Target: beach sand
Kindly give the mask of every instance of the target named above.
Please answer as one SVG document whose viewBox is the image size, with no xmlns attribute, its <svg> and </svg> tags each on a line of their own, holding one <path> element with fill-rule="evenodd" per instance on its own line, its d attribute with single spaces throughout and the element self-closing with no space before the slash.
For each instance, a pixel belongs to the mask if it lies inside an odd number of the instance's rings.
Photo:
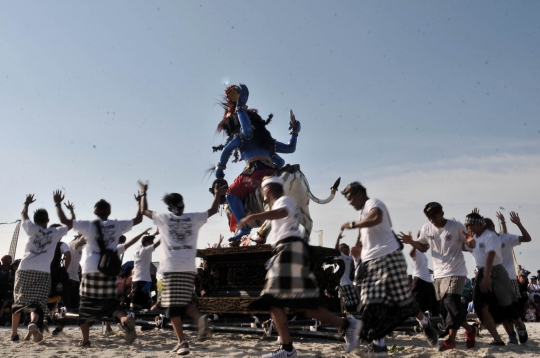
<svg viewBox="0 0 540 358">
<path fill-rule="evenodd" d="M 2 342 L 0 350 L 1 357 L 32 357 L 49 358 L 72 357 L 93 357 L 97 358 L 116 357 L 171 357 L 176 355 L 169 353 L 176 343 L 175 334 L 170 330 L 155 330 L 138 332 L 138 339 L 130 346 L 124 344 L 122 333 L 108 337 L 103 336 L 101 325 L 95 325 L 91 330 L 92 347 L 88 349 L 73 347 L 81 338 L 80 328 L 68 325 L 60 335 L 55 336 L 45 333 L 45 341 L 39 344 L 28 342 L 12 343 L 10 340 L 11 328 L 7 327 L 0 328 L 0 338 Z M 439 353 L 436 348 L 430 348 L 422 335 L 397 334 L 386 340 L 388 347 L 395 345 L 406 349 L 388 356 L 417 358 L 432 357 L 499 357 L 510 358 L 514 357 L 529 358 L 540 356 L 540 323 L 527 323 L 529 341 L 524 345 L 514 345 L 502 347 L 492 347 L 488 345 L 492 338 L 486 330 L 482 331 L 476 347 L 472 349 L 466 349 L 463 329 L 458 334 L 457 349 Z M 211 339 L 200 343 L 195 341 L 195 332 L 187 331 L 186 335 L 190 343 L 191 353 L 187 356 L 198 357 L 257 357 L 277 349 L 276 337 L 262 339 L 256 335 L 244 335 L 215 333 Z M 346 354 L 343 349 L 343 343 L 338 342 L 296 338 L 293 342 L 299 357 L 314 358 L 369 357 L 365 352 L 366 345 L 362 344 L 350 354 Z M 21 339 L 26 333 L 26 327 L 20 327 L 19 332 Z M 507 337 L 500 326 L 499 331 L 506 341 Z"/>
</svg>

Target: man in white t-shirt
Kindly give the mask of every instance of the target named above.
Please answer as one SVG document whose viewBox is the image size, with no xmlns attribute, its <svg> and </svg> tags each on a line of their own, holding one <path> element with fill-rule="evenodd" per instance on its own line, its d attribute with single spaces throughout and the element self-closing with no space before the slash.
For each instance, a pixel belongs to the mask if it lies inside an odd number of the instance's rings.
<svg viewBox="0 0 540 358">
<path fill-rule="evenodd" d="M 354 279 L 361 284 L 360 297 L 362 312 L 363 330 L 360 337 L 373 342 L 370 348 L 375 354 L 386 353 L 385 336 L 410 317 L 416 317 L 423 329 L 429 344 L 435 346 L 438 340 L 437 333 L 412 296 L 408 285 L 407 264 L 400 248 L 401 244 L 393 233 L 389 215 L 386 206 L 379 200 L 369 198 L 365 187 L 358 182 L 352 182 L 341 192 L 352 207 L 360 213 L 358 221 L 348 222 L 342 225 L 341 229 L 360 229 L 361 235 L 360 239 L 361 247 L 352 247 L 351 254 L 355 257 L 361 257 L 363 267 L 361 277 Z"/>
<path fill-rule="evenodd" d="M 33 337 L 33 342 L 39 342 L 43 340 L 44 318 L 49 312 L 47 301 L 51 287 L 51 279 L 50 270 L 51 262 L 54 256 L 57 243 L 65 236 L 70 228 L 65 226 L 48 228 L 49 217 L 46 209 L 39 209 L 34 212 L 34 222 L 30 221 L 28 214 L 28 206 L 35 201 L 33 194 L 26 196 L 22 212 L 22 227 L 28 236 L 24 251 L 24 255 L 15 276 L 14 295 L 14 302 L 12 308 L 12 341 L 19 341 L 18 328 L 21 312 L 29 312 L 31 321 L 28 327 L 28 333 L 23 340 L 29 340 Z"/>
<path fill-rule="evenodd" d="M 199 326 L 198 337 L 200 341 L 206 338 L 207 323 L 206 316 L 201 316 L 192 301 L 195 279 L 197 270 L 195 261 L 197 250 L 198 231 L 206 223 L 207 219 L 217 213 L 221 198 L 228 191 L 226 186 L 214 188 L 214 196 L 211 208 L 204 212 L 192 213 L 184 213 L 184 204 L 183 197 L 177 193 L 168 194 L 163 197 L 163 201 L 168 207 L 169 213 L 159 213 L 147 209 L 146 194 L 149 185 L 138 182 L 142 195 L 141 203 L 144 215 L 153 220 L 161 235 L 161 257 L 159 271 L 162 276 L 162 290 L 160 300 L 161 306 L 166 308 L 166 316 L 170 319 L 178 341 L 172 352 L 181 355 L 189 354 L 190 350 L 189 345 L 184 336 L 183 329 L 182 316 L 188 314 Z"/>
<path fill-rule="evenodd" d="M 526 298 L 522 299 L 516 272 L 513 249 L 516 246 L 521 245 L 522 242 L 529 242 L 532 240 L 530 235 L 521 223 L 521 221 L 517 213 L 512 211 L 510 214 L 510 221 L 517 225 L 523 235 L 521 236 L 506 233 L 506 227 L 503 213 L 497 212 L 497 217 L 501 222 L 502 228 L 501 233 L 496 233 L 495 225 L 492 220 L 488 218 L 484 218 L 487 230 L 489 230 L 497 234 L 501 242 L 501 253 L 503 261 L 502 264 L 508 273 L 514 291 L 517 299 L 516 303 L 518 307 L 518 312 L 524 312 L 525 308 L 524 304 L 527 300 Z M 505 321 L 503 324 L 509 336 L 509 343 L 514 344 L 518 343 L 513 323 L 509 321 Z"/>
<path fill-rule="evenodd" d="M 424 206 L 424 213 L 429 221 L 422 228 L 418 241 L 414 241 L 412 236 L 401 233 L 400 237 L 404 243 L 409 244 L 421 252 L 426 252 L 430 247 L 433 260 L 433 270 L 435 281 L 435 290 L 437 298 L 441 303 L 441 310 L 444 320 L 444 325 L 449 334 L 448 339 L 439 347 L 439 351 L 443 351 L 456 348 L 455 338 L 460 327 L 465 328 L 466 348 L 474 348 L 477 331 L 475 327 L 468 324 L 466 320 L 467 306 L 461 301 L 461 297 L 467 277 L 467 271 L 462 251 L 468 246 L 471 250 L 474 245 L 474 239 L 467 243 L 463 233 L 465 228 L 461 223 L 444 218 L 444 212 L 440 203 L 430 202 Z"/>
<path fill-rule="evenodd" d="M 258 300 L 254 301 L 249 307 L 255 309 L 268 309 L 280 338 L 281 344 L 280 348 L 273 352 L 262 356 L 262 358 L 298 357 L 292 343 L 288 327 L 288 319 L 285 311 L 285 307 L 301 313 L 307 318 L 313 318 L 320 321 L 344 329 L 347 343 L 345 349 L 347 353 L 353 350 L 358 340 L 358 335 L 361 329 L 360 323 L 352 316 L 345 319 L 335 315 L 320 306 L 320 296 L 319 289 L 315 276 L 309 268 L 309 247 L 306 242 L 299 223 L 300 215 L 296 202 L 291 198 L 284 195 L 283 187 L 284 183 L 281 177 L 266 177 L 261 186 L 263 196 L 271 207 L 270 211 L 249 215 L 242 219 L 238 224 L 240 228 L 256 221 L 272 220 L 269 244 L 274 248 L 274 255 L 267 265 L 268 271 L 266 275 L 264 287 Z"/>
<path fill-rule="evenodd" d="M 496 323 L 501 323 L 507 320 L 513 321 L 518 327 L 517 331 L 520 343 L 525 343 L 529 337 L 521 319 L 521 315 L 514 303 L 516 299 L 516 295 L 512 287 L 508 273 L 502 264 L 501 242 L 495 233 L 487 229 L 487 223 L 480 214 L 474 212 L 466 216 L 465 226 L 468 231 L 466 238 L 468 242 L 474 239 L 475 245 L 473 253 L 478 271 L 473 296 L 474 308 L 480 320 L 488 330 L 494 339 L 491 345 L 501 346 L 505 345 L 496 328 Z"/>
<path fill-rule="evenodd" d="M 340 243 L 340 241 L 343 237 L 343 232 L 340 232 L 336 242 L 335 249 L 340 251 L 341 254 L 338 258 L 342 260 L 345 267 L 344 272 L 340 280 L 340 289 L 341 297 L 344 303 L 345 309 L 349 312 L 356 312 L 358 309 L 359 299 L 357 291 L 351 279 L 351 274 L 354 274 L 355 265 L 354 260 L 350 255 L 350 249 L 348 245 L 344 243 Z"/>
<path fill-rule="evenodd" d="M 152 254 L 156 248 L 160 245 L 160 240 L 154 243 L 155 235 L 147 235 L 142 238 L 141 242 L 141 246 L 138 247 L 134 253 L 134 271 L 133 280 L 132 309 L 137 309 L 150 308 L 151 275 L 150 270 L 152 259 Z"/>
<path fill-rule="evenodd" d="M 125 342 L 130 345 L 136 338 L 134 317 L 127 317 L 126 313 L 120 309 L 117 299 L 117 275 L 109 276 L 101 272 L 98 267 L 101 256 L 100 241 L 105 248 L 116 251 L 120 236 L 129 231 L 136 225 L 142 222 L 142 209 L 140 203 L 140 196 L 135 196 L 139 203 L 135 218 L 131 220 L 110 220 L 111 206 L 108 202 L 102 199 L 97 202 L 94 207 L 94 213 L 98 219 L 93 221 L 85 220 L 70 220 L 66 218 L 61 206 L 64 197 L 61 191 L 56 191 L 54 198 L 57 208 L 58 217 L 63 224 L 85 236 L 86 240 L 86 248 L 83 252 L 85 259 L 82 269 L 82 278 L 80 292 L 79 323 L 82 335 L 81 347 L 90 348 L 89 329 L 93 321 L 98 320 L 105 316 L 111 316 L 117 319 L 125 333 Z"/>
</svg>

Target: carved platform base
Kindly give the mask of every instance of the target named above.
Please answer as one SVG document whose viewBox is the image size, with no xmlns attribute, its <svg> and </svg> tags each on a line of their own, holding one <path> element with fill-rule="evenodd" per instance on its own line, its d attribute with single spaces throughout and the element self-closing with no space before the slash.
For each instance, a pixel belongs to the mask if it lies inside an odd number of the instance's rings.
<svg viewBox="0 0 540 358">
<path fill-rule="evenodd" d="M 243 314 L 268 313 L 248 309 L 249 304 L 258 298 L 263 287 L 266 272 L 264 265 L 272 257 L 272 249 L 270 245 L 198 250 L 197 256 L 204 260 L 204 268 L 199 270 L 196 281 L 196 290 L 199 297 L 195 301 L 197 308 L 203 313 Z M 315 275 L 320 288 L 322 305 L 331 311 L 336 312 L 341 310 L 340 302 L 336 290 L 343 272 L 341 269 L 334 273 L 332 269 L 322 270 L 322 262 L 326 257 L 339 255 L 338 251 L 334 249 L 321 247 L 312 247 L 311 254 L 311 268 Z"/>
</svg>

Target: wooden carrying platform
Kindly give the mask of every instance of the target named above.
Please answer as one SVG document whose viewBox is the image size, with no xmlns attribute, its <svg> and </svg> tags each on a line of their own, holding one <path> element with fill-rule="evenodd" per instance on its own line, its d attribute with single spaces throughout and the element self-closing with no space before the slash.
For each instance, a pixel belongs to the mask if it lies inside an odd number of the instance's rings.
<svg viewBox="0 0 540 358">
<path fill-rule="evenodd" d="M 248 309 L 248 305 L 258 298 L 263 287 L 264 281 L 266 275 L 265 264 L 272 256 L 272 247 L 268 245 L 260 245 L 256 246 L 200 249 L 196 255 L 205 261 L 204 269 L 199 267 L 196 282 L 196 291 L 199 297 L 195 301 L 197 308 L 203 313 L 243 314 L 268 313 Z M 324 259 L 330 256 L 339 256 L 339 251 L 331 248 L 311 246 L 311 269 L 316 276 L 321 293 L 321 305 L 333 312 L 341 312 L 341 306 L 336 290 L 343 272 L 343 264 L 339 265 L 339 269 L 335 273 L 331 267 L 323 270 L 322 265 Z M 324 294 L 326 290 L 332 297 L 328 297 Z"/>
</svg>

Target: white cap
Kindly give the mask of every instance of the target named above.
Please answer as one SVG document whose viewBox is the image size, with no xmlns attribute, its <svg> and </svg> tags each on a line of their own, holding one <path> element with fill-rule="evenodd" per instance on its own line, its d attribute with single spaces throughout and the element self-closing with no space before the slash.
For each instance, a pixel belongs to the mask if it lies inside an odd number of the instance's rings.
<svg viewBox="0 0 540 358">
<path fill-rule="evenodd" d="M 267 178 L 262 182 L 261 187 L 262 188 L 269 184 L 276 183 L 281 185 L 282 187 L 284 184 L 284 180 L 280 177 L 272 176 Z"/>
</svg>

